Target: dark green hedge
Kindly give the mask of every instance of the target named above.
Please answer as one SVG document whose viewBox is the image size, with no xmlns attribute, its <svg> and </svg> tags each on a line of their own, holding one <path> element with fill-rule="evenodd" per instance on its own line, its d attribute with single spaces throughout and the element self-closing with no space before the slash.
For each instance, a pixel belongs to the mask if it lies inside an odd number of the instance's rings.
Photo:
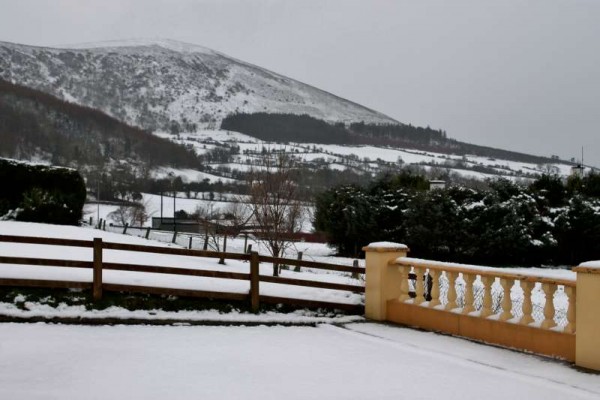
<svg viewBox="0 0 600 400">
<path fill-rule="evenodd" d="M 85 182 L 79 173 L 74 169 L 29 164 L 7 159 L 0 159 L 0 216 L 7 214 L 11 210 L 19 210 L 15 215 L 16 219 L 21 221 L 51 223 L 69 225 L 77 225 L 82 217 L 82 211 L 86 196 Z"/>
</svg>

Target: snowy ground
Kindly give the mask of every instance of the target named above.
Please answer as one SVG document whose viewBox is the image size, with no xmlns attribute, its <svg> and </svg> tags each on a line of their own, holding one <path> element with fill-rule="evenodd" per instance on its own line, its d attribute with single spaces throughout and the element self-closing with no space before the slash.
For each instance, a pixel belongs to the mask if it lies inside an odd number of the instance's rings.
<svg viewBox="0 0 600 400">
<path fill-rule="evenodd" d="M 190 399 L 378 399 L 484 399 L 488 400 L 523 399 L 596 399 L 600 397 L 600 376 L 581 372 L 560 362 L 429 333 L 368 323 L 342 326 L 323 325 L 316 327 L 199 327 L 107 326 L 101 327 L 36 324 L 0 324 L 0 398 L 5 399 Z"/>
<path fill-rule="evenodd" d="M 215 147 L 234 144 L 240 148 L 240 154 L 234 157 L 235 163 L 225 165 L 233 170 L 247 171 L 263 150 L 284 152 L 297 159 L 309 163 L 319 159 L 326 160 L 328 168 L 336 170 L 351 169 L 359 172 L 370 166 L 372 173 L 384 167 L 372 161 L 378 160 L 388 163 L 398 163 L 400 159 L 404 165 L 418 165 L 428 169 L 434 166 L 466 178 L 483 180 L 488 178 L 495 179 L 500 177 L 515 181 L 532 179 L 532 174 L 553 173 L 566 177 L 571 174 L 571 165 L 559 160 L 546 164 L 538 164 L 490 158 L 472 155 L 459 155 L 392 147 L 363 145 L 359 146 L 331 145 L 312 143 L 282 143 L 266 142 L 234 131 L 208 130 L 201 130 L 196 132 L 184 133 L 176 137 L 167 133 L 156 133 L 159 136 L 193 148 L 198 154 L 202 154 Z M 187 181 L 208 178 L 212 183 L 220 179 L 224 182 L 232 182 L 232 179 L 198 171 L 167 168 L 160 168 L 154 172 L 156 176 L 165 177 L 169 172 L 181 177 Z M 210 164 L 214 169 L 224 164 Z M 486 172 L 477 171 L 482 167 L 488 168 Z"/>
</svg>

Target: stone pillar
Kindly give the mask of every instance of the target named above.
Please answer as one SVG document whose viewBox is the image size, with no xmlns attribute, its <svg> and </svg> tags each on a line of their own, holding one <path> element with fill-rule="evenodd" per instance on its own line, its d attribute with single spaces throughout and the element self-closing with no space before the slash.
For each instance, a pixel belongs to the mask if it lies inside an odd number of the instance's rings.
<svg viewBox="0 0 600 400">
<path fill-rule="evenodd" d="M 366 318 L 379 321 L 386 320 L 386 315 L 387 301 L 396 298 L 400 297 L 401 280 L 400 267 L 389 266 L 389 262 L 401 257 L 406 257 L 409 250 L 406 245 L 387 242 L 372 243 L 362 249 L 366 254 L 366 274 L 365 297 L 365 314 Z"/>
<path fill-rule="evenodd" d="M 585 263 L 573 269 L 577 274 L 576 299 L 576 324 L 575 328 L 576 342 L 576 365 L 589 369 L 600 370 L 600 261 Z"/>
</svg>

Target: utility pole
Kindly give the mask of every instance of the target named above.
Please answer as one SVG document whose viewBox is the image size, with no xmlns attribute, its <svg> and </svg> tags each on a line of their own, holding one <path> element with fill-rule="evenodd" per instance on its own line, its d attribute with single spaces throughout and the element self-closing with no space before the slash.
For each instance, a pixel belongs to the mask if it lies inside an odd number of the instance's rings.
<svg viewBox="0 0 600 400">
<path fill-rule="evenodd" d="M 100 221 L 99 213 L 100 209 L 100 181 L 98 178 L 97 183 L 97 194 L 96 192 L 97 198 L 97 221 Z"/>
<path fill-rule="evenodd" d="M 173 213 L 174 229 L 175 233 L 177 231 L 176 216 L 176 193 L 177 192 L 173 191 L 173 199 L 174 209 Z"/>
</svg>

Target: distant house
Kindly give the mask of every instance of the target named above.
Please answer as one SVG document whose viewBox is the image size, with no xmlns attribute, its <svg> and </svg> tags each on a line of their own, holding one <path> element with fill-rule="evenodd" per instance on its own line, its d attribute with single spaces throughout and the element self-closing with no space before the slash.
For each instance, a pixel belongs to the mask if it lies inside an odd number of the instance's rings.
<svg viewBox="0 0 600 400">
<path fill-rule="evenodd" d="M 171 217 L 152 217 L 152 228 L 157 230 L 170 231 L 175 231 L 189 233 L 194 233 L 203 234 L 210 233 L 234 235 L 239 235 L 241 228 L 232 226 L 232 225 L 230 220 L 203 220 L 179 218 L 175 219 Z"/>
<path fill-rule="evenodd" d="M 446 182 L 442 180 L 430 180 L 429 183 L 430 184 L 429 187 L 430 190 L 439 189 L 445 189 L 446 185 Z"/>
<path fill-rule="evenodd" d="M 577 164 L 576 166 L 572 166 L 571 169 L 571 175 L 582 177 L 583 177 L 585 168 L 582 164 Z"/>
</svg>

